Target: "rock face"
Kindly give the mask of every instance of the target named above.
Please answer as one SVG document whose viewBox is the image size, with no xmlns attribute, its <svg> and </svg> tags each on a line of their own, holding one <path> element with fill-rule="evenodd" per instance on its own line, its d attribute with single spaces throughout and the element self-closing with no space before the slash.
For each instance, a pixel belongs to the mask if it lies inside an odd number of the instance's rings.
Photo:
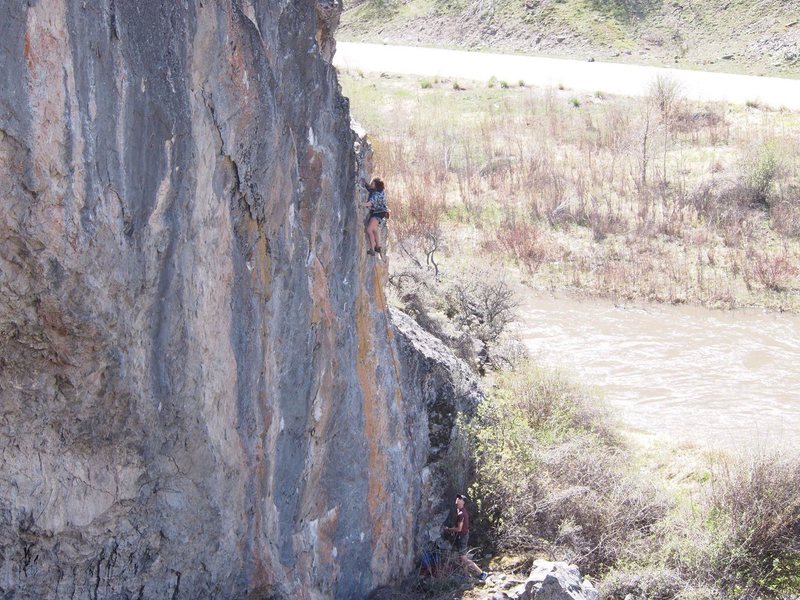
<svg viewBox="0 0 800 600">
<path fill-rule="evenodd" d="M 414 547 L 419 549 L 441 537 L 440 527 L 449 514 L 455 494 L 464 492 L 469 466 L 458 436 L 457 420 L 459 415 L 471 415 L 484 397 L 484 393 L 471 369 L 437 338 L 426 332 L 407 315 L 394 309 L 390 312 L 399 359 L 401 383 L 409 413 L 408 418 L 413 427 L 409 437 L 415 440 L 414 464 L 416 472 L 421 475 L 421 486 L 414 504 L 417 505 Z"/>
<path fill-rule="evenodd" d="M 422 473 L 432 451 L 422 391 L 403 395 L 401 386 L 415 367 L 399 364 L 381 286 L 385 269 L 366 257 L 355 182 L 368 150 L 354 153 L 348 110 L 329 62 L 340 6 L 329 1 L 75 0 L 11 0 L 0 7 L 0 439 L 0 594 L 23 598 L 358 598 L 411 568 L 415 537 L 425 528 L 423 498 L 436 495 Z"/>
</svg>

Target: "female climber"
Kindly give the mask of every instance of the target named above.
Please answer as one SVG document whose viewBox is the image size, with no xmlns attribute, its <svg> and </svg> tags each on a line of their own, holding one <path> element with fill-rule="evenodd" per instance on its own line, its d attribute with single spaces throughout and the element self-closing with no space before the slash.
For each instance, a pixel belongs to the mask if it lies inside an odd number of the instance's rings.
<svg viewBox="0 0 800 600">
<path fill-rule="evenodd" d="M 369 244 L 368 255 L 380 254 L 382 258 L 384 257 L 383 250 L 380 245 L 379 233 L 378 229 L 379 225 L 389 218 L 390 211 L 387 206 L 384 188 L 384 183 L 380 178 L 376 177 L 368 184 L 363 178 L 361 182 L 368 192 L 368 200 L 361 205 L 370 209 L 366 225 L 366 232 Z"/>
</svg>

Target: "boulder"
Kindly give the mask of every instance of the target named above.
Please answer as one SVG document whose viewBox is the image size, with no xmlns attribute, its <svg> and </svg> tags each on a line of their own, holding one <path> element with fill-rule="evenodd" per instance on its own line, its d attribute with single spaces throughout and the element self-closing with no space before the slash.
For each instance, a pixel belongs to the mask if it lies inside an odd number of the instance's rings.
<svg viewBox="0 0 800 600">
<path fill-rule="evenodd" d="M 564 562 L 553 562 L 539 559 L 535 561 L 530 575 L 525 585 L 525 591 L 517 600 L 599 600 L 599 595 L 591 583 L 583 579 L 577 566 L 568 564 Z"/>
</svg>

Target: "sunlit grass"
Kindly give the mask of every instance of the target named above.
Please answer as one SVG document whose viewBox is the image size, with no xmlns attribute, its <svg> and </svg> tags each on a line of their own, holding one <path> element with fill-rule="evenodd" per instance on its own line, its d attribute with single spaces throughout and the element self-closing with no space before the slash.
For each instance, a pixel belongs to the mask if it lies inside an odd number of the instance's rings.
<svg viewBox="0 0 800 600">
<path fill-rule="evenodd" d="M 509 252 L 533 286 L 568 289 L 616 298 L 734 307 L 752 305 L 800 310 L 800 275 L 791 265 L 800 265 L 800 145 L 791 126 L 798 118 L 796 113 L 732 108 L 723 104 L 700 105 L 678 102 L 667 126 L 656 108 L 643 100 L 510 86 L 506 88 L 461 82 L 457 91 L 449 79 L 430 80 L 430 87 L 422 90 L 417 79 L 400 77 L 364 78 L 346 75 L 341 78 L 356 118 L 367 128 L 376 144 L 376 165 L 389 181 L 395 203 L 428 203 L 435 211 L 422 213 L 472 230 L 482 237 L 480 252 L 489 257 Z M 751 170 L 767 164 L 761 156 L 769 147 L 780 147 L 779 168 L 764 172 L 769 207 L 749 201 Z M 403 219 L 393 220 L 393 231 L 402 234 Z M 538 246 L 522 240 L 536 230 Z"/>
</svg>

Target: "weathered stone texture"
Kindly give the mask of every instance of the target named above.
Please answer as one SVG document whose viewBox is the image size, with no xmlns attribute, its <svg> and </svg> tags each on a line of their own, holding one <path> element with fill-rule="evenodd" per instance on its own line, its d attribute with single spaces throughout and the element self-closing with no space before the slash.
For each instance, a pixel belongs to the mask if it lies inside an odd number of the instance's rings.
<svg viewBox="0 0 800 600">
<path fill-rule="evenodd" d="M 419 509 L 428 438 L 416 396 L 401 395 L 401 374 L 381 287 L 383 267 L 367 261 L 355 186 L 358 166 L 348 111 L 330 63 L 339 5 L 328 1 L 90 0 L 8 0 L 0 10 L 0 590 L 17 598 L 357 598 L 411 568 L 414 537 L 423 526 Z"/>
<path fill-rule="evenodd" d="M 440 528 L 450 512 L 455 494 L 465 492 L 470 466 L 458 421 L 459 415 L 470 417 L 484 397 L 484 392 L 472 369 L 438 339 L 425 331 L 408 316 L 393 308 L 390 312 L 401 372 L 400 379 L 411 428 L 410 436 L 414 441 L 412 455 L 416 471 L 420 474 L 418 495 L 414 499 L 416 518 L 414 548 L 424 548 L 427 542 L 440 539 Z"/>
</svg>

